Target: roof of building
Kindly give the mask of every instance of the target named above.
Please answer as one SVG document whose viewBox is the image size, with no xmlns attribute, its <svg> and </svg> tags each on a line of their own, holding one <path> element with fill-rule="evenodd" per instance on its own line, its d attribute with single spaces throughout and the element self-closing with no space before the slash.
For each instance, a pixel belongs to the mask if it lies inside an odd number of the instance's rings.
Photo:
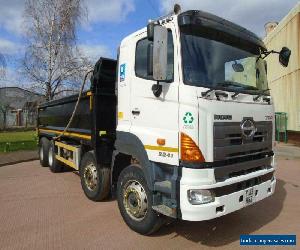
<svg viewBox="0 0 300 250">
<path fill-rule="evenodd" d="M 41 96 L 45 96 L 42 94 L 38 93 L 25 89 L 19 87 L 9 86 L 7 87 L 0 87 L 0 91 L 2 89 L 19 89 L 25 92 L 26 92 L 36 95 Z"/>
<path fill-rule="evenodd" d="M 300 2 L 298 2 L 290 11 L 279 23 L 264 39 L 264 41 L 266 44 L 279 32 L 299 13 L 300 13 Z"/>
</svg>

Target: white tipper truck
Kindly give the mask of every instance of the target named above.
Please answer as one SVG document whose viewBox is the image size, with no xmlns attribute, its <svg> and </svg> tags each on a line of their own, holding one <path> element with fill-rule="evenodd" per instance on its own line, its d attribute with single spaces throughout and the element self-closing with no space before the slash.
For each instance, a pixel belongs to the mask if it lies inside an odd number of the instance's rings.
<svg viewBox="0 0 300 250">
<path fill-rule="evenodd" d="M 113 193 L 116 197 L 121 214 L 124 220 L 131 229 L 142 234 L 151 234 L 171 218 L 193 221 L 209 220 L 236 211 L 266 198 L 274 193 L 276 182 L 274 171 L 275 164 L 273 151 L 274 135 L 274 109 L 267 84 L 267 66 L 264 58 L 272 53 L 278 53 L 280 63 L 287 67 L 291 51 L 285 47 L 279 52 L 267 50 L 261 40 L 251 32 L 233 23 L 208 13 L 193 10 L 181 13 L 177 12 L 150 22 L 147 27 L 128 36 L 120 44 L 117 60 L 101 58 L 96 64 L 91 81 L 90 90 L 82 94 L 48 102 L 39 106 L 38 115 L 39 152 L 41 165 L 49 167 L 52 172 L 60 172 L 63 166 L 69 166 L 79 171 L 84 192 L 89 199 L 96 201 L 103 200 Z M 73 119 L 66 132 L 67 123 L 74 109 L 76 100 L 80 102 Z"/>
</svg>

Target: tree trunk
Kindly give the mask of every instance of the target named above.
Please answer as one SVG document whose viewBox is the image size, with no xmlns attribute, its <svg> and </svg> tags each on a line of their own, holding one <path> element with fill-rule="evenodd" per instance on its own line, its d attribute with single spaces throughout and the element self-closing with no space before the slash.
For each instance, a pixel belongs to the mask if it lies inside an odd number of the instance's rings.
<svg viewBox="0 0 300 250">
<path fill-rule="evenodd" d="M 6 128 L 6 126 L 7 114 L 5 110 L 3 113 L 3 130 L 7 129 Z"/>
<path fill-rule="evenodd" d="M 46 92 L 46 101 L 48 101 L 52 100 L 51 95 L 52 90 L 51 89 L 51 84 L 50 83 L 46 83 L 46 89 L 47 87 Z"/>
</svg>

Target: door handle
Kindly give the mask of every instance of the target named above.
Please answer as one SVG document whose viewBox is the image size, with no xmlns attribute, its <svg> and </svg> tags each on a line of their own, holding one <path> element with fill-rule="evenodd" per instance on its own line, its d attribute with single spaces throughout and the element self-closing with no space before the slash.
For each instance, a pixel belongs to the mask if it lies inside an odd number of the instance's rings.
<svg viewBox="0 0 300 250">
<path fill-rule="evenodd" d="M 140 111 L 138 110 L 132 110 L 132 114 L 135 115 L 139 115 L 140 113 Z"/>
</svg>

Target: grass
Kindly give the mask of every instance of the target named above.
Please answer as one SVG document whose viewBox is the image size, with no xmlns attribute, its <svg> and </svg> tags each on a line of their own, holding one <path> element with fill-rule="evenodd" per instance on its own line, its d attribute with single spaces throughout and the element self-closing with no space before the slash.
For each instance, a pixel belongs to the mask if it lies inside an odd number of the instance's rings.
<svg viewBox="0 0 300 250">
<path fill-rule="evenodd" d="M 22 150 L 32 150 L 37 148 L 37 141 L 36 132 L 34 131 L 27 131 L 23 132 L 0 132 L 0 152 L 8 152 Z"/>
</svg>

